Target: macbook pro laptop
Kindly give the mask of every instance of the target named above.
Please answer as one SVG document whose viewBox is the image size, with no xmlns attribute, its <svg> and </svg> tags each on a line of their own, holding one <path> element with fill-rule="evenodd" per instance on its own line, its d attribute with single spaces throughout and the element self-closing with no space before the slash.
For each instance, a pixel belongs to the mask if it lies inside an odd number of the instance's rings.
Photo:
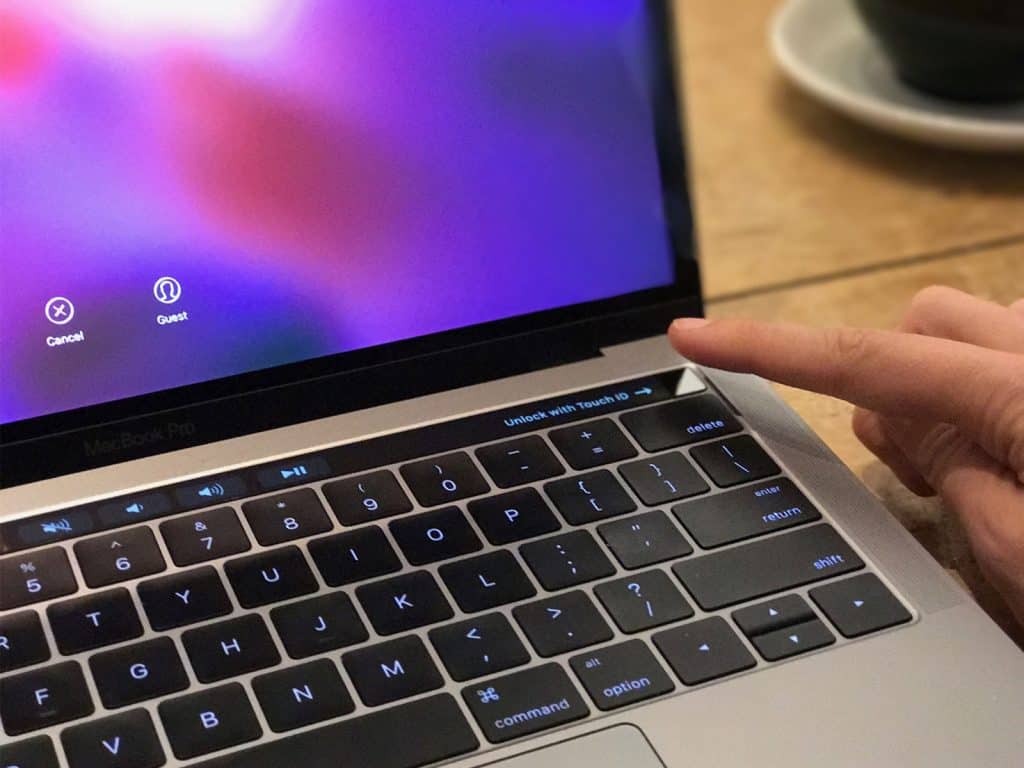
<svg viewBox="0 0 1024 768">
<path fill-rule="evenodd" d="M 685 768 L 689 766 L 1020 766 L 1024 749 L 1024 656 L 761 380 L 694 367 L 671 352 L 663 333 L 672 317 L 702 313 L 667 5 L 639 0 L 346 0 L 10 1 L 0 16 L 0 734 L 2 768 L 411 768 L 446 764 L 458 768 Z"/>
</svg>

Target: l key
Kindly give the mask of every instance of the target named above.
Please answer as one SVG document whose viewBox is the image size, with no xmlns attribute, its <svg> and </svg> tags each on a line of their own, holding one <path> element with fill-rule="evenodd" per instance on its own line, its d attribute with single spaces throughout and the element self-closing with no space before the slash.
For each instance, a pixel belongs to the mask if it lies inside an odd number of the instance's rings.
<svg viewBox="0 0 1024 768">
<path fill-rule="evenodd" d="M 442 566 L 439 573 L 463 611 L 469 614 L 534 596 L 536 591 L 513 554 L 507 551 L 497 551 Z"/>
</svg>

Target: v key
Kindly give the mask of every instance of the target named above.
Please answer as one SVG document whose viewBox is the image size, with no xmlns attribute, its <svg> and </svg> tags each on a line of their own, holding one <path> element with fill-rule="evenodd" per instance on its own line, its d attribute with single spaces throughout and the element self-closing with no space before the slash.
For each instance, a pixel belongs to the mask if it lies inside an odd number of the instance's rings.
<svg viewBox="0 0 1024 768">
<path fill-rule="evenodd" d="M 61 735 L 70 768 L 157 768 L 165 763 L 166 759 L 149 715 L 145 710 L 136 709 L 66 729 Z"/>
</svg>

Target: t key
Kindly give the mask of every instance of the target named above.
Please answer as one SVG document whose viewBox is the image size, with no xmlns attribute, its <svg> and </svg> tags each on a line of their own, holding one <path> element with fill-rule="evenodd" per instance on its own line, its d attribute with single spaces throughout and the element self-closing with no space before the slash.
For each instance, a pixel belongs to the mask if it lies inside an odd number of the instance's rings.
<svg viewBox="0 0 1024 768">
<path fill-rule="evenodd" d="M 139 527 L 81 541 L 75 544 L 74 549 L 87 584 L 91 587 L 100 587 L 126 580 L 163 571 L 165 564 L 152 531 L 145 527 Z"/>
<path fill-rule="evenodd" d="M 434 506 L 470 496 L 486 493 L 491 488 L 466 453 L 460 452 L 450 454 L 404 465 L 400 468 L 400 472 L 419 502 L 425 506 Z"/>
<path fill-rule="evenodd" d="M 0 610 L 7 610 L 72 593 L 78 588 L 64 549 L 57 547 L 28 553 L 0 560 Z"/>
<path fill-rule="evenodd" d="M 244 503 L 242 509 L 259 543 L 265 546 L 270 546 L 324 532 L 330 529 L 331 524 L 315 492 L 310 489 L 301 489 Z"/>
<path fill-rule="evenodd" d="M 129 592 L 122 587 L 51 605 L 46 610 L 58 647 L 63 654 L 68 655 L 142 636 L 143 629 Z"/>
</svg>

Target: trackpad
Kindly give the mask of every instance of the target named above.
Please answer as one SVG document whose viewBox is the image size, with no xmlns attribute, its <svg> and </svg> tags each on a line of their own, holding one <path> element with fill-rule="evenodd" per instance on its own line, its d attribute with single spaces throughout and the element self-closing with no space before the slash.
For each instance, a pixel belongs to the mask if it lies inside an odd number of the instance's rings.
<svg viewBox="0 0 1024 768">
<path fill-rule="evenodd" d="M 495 768 L 606 768 L 625 766 L 629 768 L 665 768 L 663 763 L 638 728 L 628 725 L 614 727 L 491 764 Z"/>
</svg>

